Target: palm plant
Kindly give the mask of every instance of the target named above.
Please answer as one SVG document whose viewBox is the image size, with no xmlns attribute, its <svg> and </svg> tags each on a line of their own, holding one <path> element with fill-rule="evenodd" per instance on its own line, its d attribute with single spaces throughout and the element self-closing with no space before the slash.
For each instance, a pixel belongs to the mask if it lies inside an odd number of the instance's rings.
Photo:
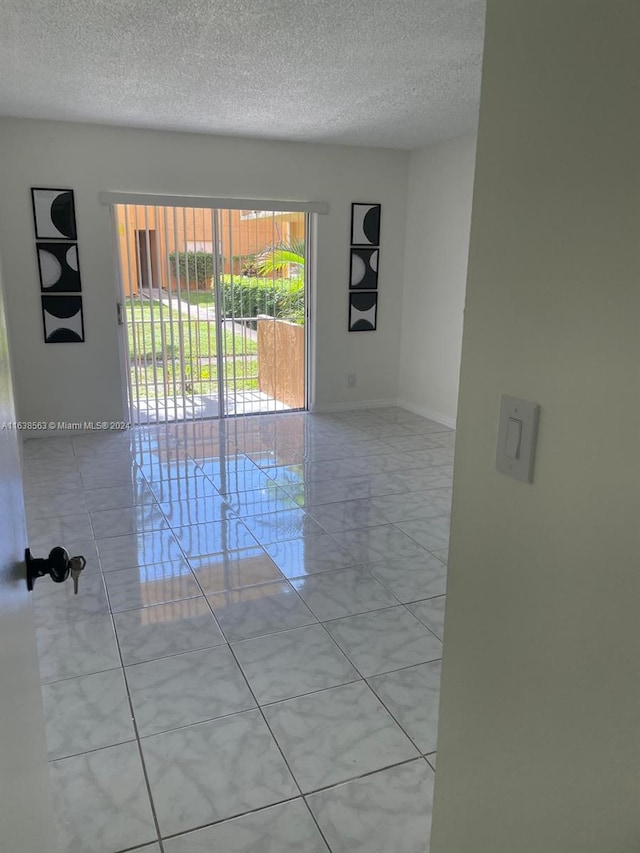
<svg viewBox="0 0 640 853">
<path fill-rule="evenodd" d="M 305 259 L 305 244 L 303 239 L 296 238 L 290 241 L 281 241 L 273 246 L 266 249 L 259 255 L 257 259 L 260 275 L 266 276 L 277 272 L 290 265 L 296 265 L 299 271 L 295 278 L 303 278 Z"/>
<path fill-rule="evenodd" d="M 273 246 L 266 249 L 258 256 L 259 272 L 260 276 L 268 276 L 278 273 L 282 275 L 283 269 L 295 266 L 295 272 L 290 276 L 288 291 L 285 298 L 280 300 L 275 312 L 277 316 L 299 323 L 304 323 L 304 298 L 305 284 L 304 279 L 305 257 L 305 244 L 303 239 L 294 239 L 290 241 L 281 241 Z"/>
</svg>

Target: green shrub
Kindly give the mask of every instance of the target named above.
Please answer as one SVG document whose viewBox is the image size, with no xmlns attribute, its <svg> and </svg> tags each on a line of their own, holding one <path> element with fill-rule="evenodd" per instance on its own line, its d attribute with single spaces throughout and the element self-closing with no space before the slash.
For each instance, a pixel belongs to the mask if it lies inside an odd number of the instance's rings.
<svg viewBox="0 0 640 853">
<path fill-rule="evenodd" d="M 203 252 L 174 252 L 169 255 L 172 274 L 176 274 L 176 266 L 179 273 L 181 286 L 186 288 L 188 280 L 190 286 L 194 285 L 201 290 L 210 288 L 214 272 L 214 257 L 211 253 Z"/>
<path fill-rule="evenodd" d="M 225 275 L 221 277 L 222 315 L 226 317 L 256 317 L 260 314 L 289 319 L 299 323 L 303 323 L 304 309 L 304 284 L 302 279 L 276 279 L 252 277 L 233 277 Z"/>
</svg>

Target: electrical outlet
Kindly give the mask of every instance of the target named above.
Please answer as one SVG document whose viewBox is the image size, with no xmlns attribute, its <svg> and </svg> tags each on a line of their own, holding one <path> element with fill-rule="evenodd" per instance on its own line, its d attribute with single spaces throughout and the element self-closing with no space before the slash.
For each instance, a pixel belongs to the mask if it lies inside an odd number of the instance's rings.
<svg viewBox="0 0 640 853">
<path fill-rule="evenodd" d="M 348 374 L 347 379 L 347 383 L 348 387 L 352 388 L 356 386 L 356 374 Z"/>
</svg>

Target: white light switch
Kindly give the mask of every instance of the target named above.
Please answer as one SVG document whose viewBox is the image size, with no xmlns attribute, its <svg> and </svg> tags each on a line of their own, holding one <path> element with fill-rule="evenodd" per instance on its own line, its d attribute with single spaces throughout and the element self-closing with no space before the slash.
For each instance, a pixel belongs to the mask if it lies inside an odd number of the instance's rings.
<svg viewBox="0 0 640 853">
<path fill-rule="evenodd" d="M 508 417 L 505 445 L 505 452 L 506 456 L 512 459 L 519 459 L 522 430 L 522 421 L 514 418 Z"/>
<path fill-rule="evenodd" d="M 503 473 L 525 482 L 532 483 L 540 405 L 524 400 L 504 395 L 501 399 L 496 460 L 496 469 Z"/>
</svg>

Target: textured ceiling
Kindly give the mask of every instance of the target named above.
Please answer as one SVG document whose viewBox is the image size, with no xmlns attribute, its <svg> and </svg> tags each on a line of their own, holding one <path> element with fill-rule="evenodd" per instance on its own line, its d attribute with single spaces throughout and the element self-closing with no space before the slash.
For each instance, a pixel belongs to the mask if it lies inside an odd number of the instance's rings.
<svg viewBox="0 0 640 853">
<path fill-rule="evenodd" d="M 474 131 L 477 117 L 484 22 L 484 0 L 0 0 L 0 115 L 82 121 L 128 126 L 173 129 L 265 138 L 410 148 Z"/>
</svg>

